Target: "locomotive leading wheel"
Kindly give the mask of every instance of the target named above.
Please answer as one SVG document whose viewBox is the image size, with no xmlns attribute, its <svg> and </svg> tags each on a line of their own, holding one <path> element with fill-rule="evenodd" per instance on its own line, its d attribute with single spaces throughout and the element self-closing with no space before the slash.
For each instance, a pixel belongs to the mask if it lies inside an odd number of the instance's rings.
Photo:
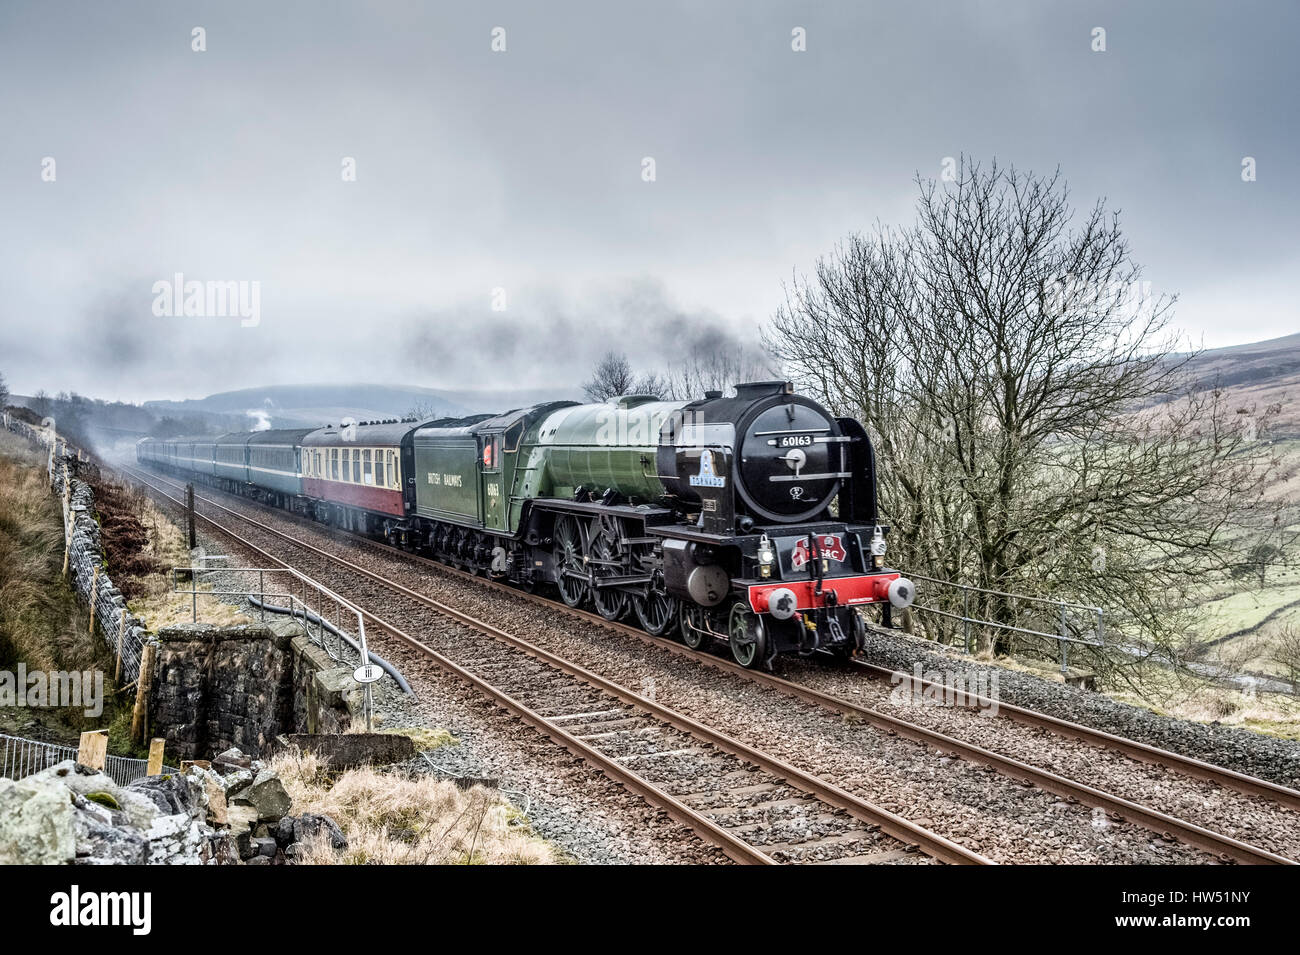
<svg viewBox="0 0 1300 955">
<path fill-rule="evenodd" d="M 848 642 L 833 649 L 831 653 L 836 659 L 846 661 L 851 659 L 856 651 L 864 649 L 866 632 L 865 624 L 860 614 L 855 610 L 850 610 L 846 627 L 845 625 L 846 634 L 849 638 Z"/>
<path fill-rule="evenodd" d="M 586 569 L 584 563 L 584 550 L 580 524 L 570 515 L 562 515 L 556 518 L 554 530 L 554 557 L 557 587 L 564 602 L 571 607 L 577 607 L 584 603 L 590 590 L 586 580 Z"/>
<path fill-rule="evenodd" d="M 744 600 L 734 603 L 729 617 L 728 636 L 732 654 L 737 663 L 747 668 L 752 668 L 760 664 L 767 657 L 767 640 L 762 618 L 753 612 Z"/>
<path fill-rule="evenodd" d="M 680 602 L 680 626 L 683 642 L 692 649 L 699 650 L 708 647 L 712 641 L 712 635 L 704 628 L 708 625 L 701 608 L 694 608 L 688 603 Z"/>
</svg>

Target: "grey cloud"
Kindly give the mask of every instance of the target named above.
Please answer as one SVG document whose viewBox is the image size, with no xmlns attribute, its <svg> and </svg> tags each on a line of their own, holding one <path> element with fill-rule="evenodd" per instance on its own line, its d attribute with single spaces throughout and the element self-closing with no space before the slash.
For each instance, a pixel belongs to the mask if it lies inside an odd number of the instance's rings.
<svg viewBox="0 0 1300 955">
<path fill-rule="evenodd" d="M 484 378 L 571 389 L 604 350 L 621 349 L 646 371 L 686 349 L 748 343 L 781 300 L 781 283 L 851 231 L 910 218 L 914 174 L 935 175 L 944 156 L 969 155 L 1042 171 L 1061 166 L 1081 207 L 1102 195 L 1123 212 L 1129 237 L 1156 290 L 1179 292 L 1178 322 L 1211 347 L 1294 332 L 1300 188 L 1289 167 L 1300 149 L 1293 97 L 1300 84 L 1300 7 L 1255 0 L 1229 5 L 1181 0 L 1045 4 L 1032 0 L 890 4 L 762 2 L 562 3 L 205 3 L 6 0 L 0 11 L 0 369 L 16 392 L 69 389 L 112 399 L 177 398 L 260 384 L 405 377 L 413 384 L 473 387 Z M 178 271 L 198 280 L 261 280 L 263 324 L 155 319 L 149 311 L 149 283 Z M 487 309 L 491 288 L 509 290 L 509 312 Z M 508 52 L 492 54 L 489 30 L 507 28 Z M 1257 158 L 1259 181 L 1240 181 L 1241 157 Z M 208 52 L 190 51 L 190 28 L 206 27 Z M 808 52 L 790 51 L 792 27 L 807 28 Z M 1107 52 L 1090 51 L 1090 30 L 1107 28 Z M 57 182 L 39 180 L 43 156 L 58 161 Z M 341 182 L 342 157 L 356 157 L 358 181 Z M 657 181 L 640 180 L 642 157 L 656 158 Z"/>
<path fill-rule="evenodd" d="M 413 314 L 402 321 L 398 350 L 404 372 L 412 382 L 428 387 L 464 386 L 485 388 L 558 386 L 565 395 L 577 392 L 596 361 L 610 349 L 627 353 L 637 373 L 660 373 L 681 363 L 685 356 L 721 354 L 752 358 L 758 357 L 757 325 L 746 332 L 720 314 L 707 309 L 692 310 L 673 303 L 663 282 L 644 278 L 608 282 L 565 300 L 551 290 L 539 293 L 535 302 L 526 291 L 502 312 L 466 307 Z"/>
</svg>

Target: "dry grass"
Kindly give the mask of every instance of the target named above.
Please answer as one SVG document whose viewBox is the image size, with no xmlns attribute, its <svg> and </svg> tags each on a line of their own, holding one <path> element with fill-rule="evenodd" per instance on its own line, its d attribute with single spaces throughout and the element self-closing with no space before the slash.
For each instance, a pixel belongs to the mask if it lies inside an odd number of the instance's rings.
<svg viewBox="0 0 1300 955">
<path fill-rule="evenodd" d="M 0 432 L 0 651 L 0 663 L 23 661 L 32 669 L 93 669 L 97 658 L 96 646 L 87 633 L 88 618 L 61 577 L 64 543 L 61 504 L 48 490 L 43 458 L 20 439 L 6 432 Z"/>
<path fill-rule="evenodd" d="M 162 627 L 193 622 L 193 601 L 189 595 L 176 594 L 173 590 L 171 568 L 190 566 L 191 559 L 185 532 L 175 524 L 146 496 L 140 496 L 140 522 L 147 534 L 147 541 L 142 552 L 143 556 L 152 560 L 162 571 L 141 581 L 143 595 L 129 602 L 130 609 L 144 620 L 149 629 L 155 631 Z M 251 618 L 241 612 L 237 606 L 216 598 L 199 596 L 198 615 L 201 622 L 224 626 L 252 623 Z M 199 584 L 200 592 L 213 590 L 211 585 Z"/>
<path fill-rule="evenodd" d="M 1150 667 L 1142 680 L 1142 696 L 1130 691 L 1107 691 L 1106 695 L 1117 700 L 1150 709 L 1159 714 L 1201 723 L 1214 723 L 1251 730 L 1266 735 L 1300 741 L 1300 700 L 1290 694 L 1254 692 L 1232 688 L 1186 674 L 1175 674 L 1160 667 Z"/>
<path fill-rule="evenodd" d="M 413 779 L 363 768 L 332 776 L 314 755 L 293 752 L 279 755 L 271 763 L 292 798 L 294 813 L 314 812 L 328 815 L 338 823 L 348 837 L 348 848 L 337 853 L 324 840 L 310 845 L 302 861 L 308 864 L 350 865 L 473 864 L 546 864 L 558 861 L 551 846 L 511 820 L 521 819 L 517 811 L 494 792 L 477 786 L 465 792 L 449 782 L 423 777 Z"/>
<path fill-rule="evenodd" d="M 184 531 L 167 517 L 149 497 L 141 495 L 140 500 L 140 522 L 146 530 L 148 539 L 143 550 L 144 554 L 156 561 L 163 571 L 150 592 L 153 596 L 165 592 L 171 587 L 169 572 L 175 566 L 190 566 L 190 553 Z"/>
<path fill-rule="evenodd" d="M 155 632 L 163 627 L 194 622 L 193 598 L 188 593 L 178 594 L 166 588 L 160 594 L 132 601 L 129 606 L 132 612 L 144 620 L 148 629 Z M 218 598 L 203 596 L 203 592 L 213 590 L 210 584 L 199 584 L 198 622 L 222 626 L 230 626 L 255 622 L 236 606 Z M 188 582 L 181 585 L 188 587 Z M 170 580 L 167 585 L 170 589 Z"/>
</svg>

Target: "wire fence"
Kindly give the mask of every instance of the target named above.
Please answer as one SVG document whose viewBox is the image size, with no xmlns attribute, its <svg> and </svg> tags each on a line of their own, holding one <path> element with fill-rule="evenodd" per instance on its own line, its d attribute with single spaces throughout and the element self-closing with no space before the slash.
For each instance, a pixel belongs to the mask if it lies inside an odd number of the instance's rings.
<svg viewBox="0 0 1300 955">
<path fill-rule="evenodd" d="M 129 611 L 124 598 L 108 575 L 100 538 L 100 528 L 94 516 L 93 492 L 89 484 L 77 477 L 78 471 L 84 462 L 81 452 L 59 437 L 53 427 L 35 427 L 5 412 L 1 417 L 7 430 L 24 437 L 47 451 L 47 472 L 51 490 L 62 502 L 66 557 L 65 570 L 69 584 L 91 612 L 95 634 L 101 637 L 118 662 L 114 678 L 127 684 L 136 681 L 147 631 L 144 622 Z"/>
<path fill-rule="evenodd" d="M 943 642 L 960 646 L 968 653 L 973 653 L 980 629 L 999 631 L 1034 645 L 1046 655 L 1051 656 L 1044 646 L 1053 644 L 1062 672 L 1068 671 L 1071 646 L 1087 650 L 1106 649 L 1106 619 L 1102 608 L 1056 599 L 1034 597 L 958 583 L 911 573 L 910 578 L 931 584 L 925 602 L 916 601 L 913 610 L 939 618 L 930 625 Z"/>
<path fill-rule="evenodd" d="M 0 777 L 19 780 L 70 759 L 76 761 L 78 749 L 73 747 L 0 734 Z M 111 755 L 107 755 L 103 770 L 116 784 L 124 786 L 134 780 L 147 776 L 147 760 Z M 166 774 L 177 774 L 180 770 L 164 765 L 162 772 Z"/>
</svg>

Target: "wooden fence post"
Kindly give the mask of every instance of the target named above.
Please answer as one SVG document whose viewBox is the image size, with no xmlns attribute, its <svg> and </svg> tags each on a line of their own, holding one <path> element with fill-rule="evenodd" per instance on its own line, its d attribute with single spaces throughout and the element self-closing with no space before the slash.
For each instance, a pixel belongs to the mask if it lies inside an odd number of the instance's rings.
<svg viewBox="0 0 1300 955">
<path fill-rule="evenodd" d="M 125 630 L 126 608 L 124 605 L 120 611 L 118 636 L 116 654 L 115 682 L 120 683 L 122 672 L 122 654 Z"/>
<path fill-rule="evenodd" d="M 71 540 L 73 527 L 70 500 L 70 485 L 66 479 L 66 466 L 65 475 L 63 505 L 63 512 L 65 527 L 65 550 L 62 573 L 65 580 L 68 578 Z"/>
<path fill-rule="evenodd" d="M 132 721 L 132 740 L 143 745 L 145 740 L 148 715 L 148 706 L 154 661 L 155 645 L 147 642 L 142 651 Z"/>
<path fill-rule="evenodd" d="M 77 763 L 96 770 L 103 770 L 106 760 L 108 740 L 108 730 L 95 730 L 81 733 L 77 759 Z"/>
<path fill-rule="evenodd" d="M 100 567 L 97 563 L 93 569 L 92 581 L 90 590 L 89 601 L 90 616 L 88 629 L 89 635 L 93 637 L 95 632 L 96 614 L 97 585 L 100 574 Z"/>
<path fill-rule="evenodd" d="M 151 741 L 147 767 L 147 776 L 156 776 L 162 773 L 165 740 L 160 738 L 155 738 Z"/>
</svg>

